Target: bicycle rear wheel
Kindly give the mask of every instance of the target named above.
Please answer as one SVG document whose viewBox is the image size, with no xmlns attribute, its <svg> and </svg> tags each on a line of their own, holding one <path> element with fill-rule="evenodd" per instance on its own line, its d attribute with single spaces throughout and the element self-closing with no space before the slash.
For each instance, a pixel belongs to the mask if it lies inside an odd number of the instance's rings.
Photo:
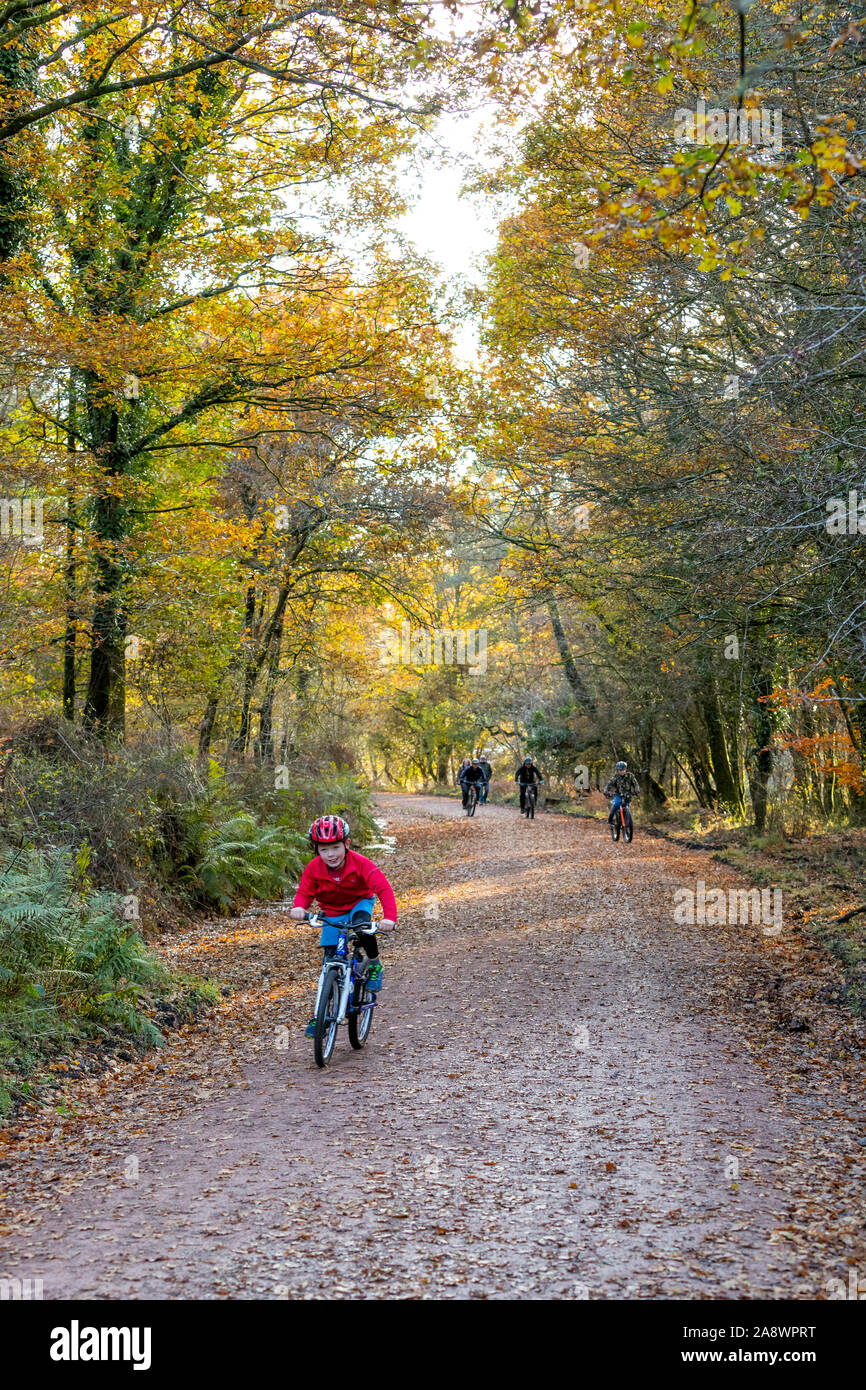
<svg viewBox="0 0 866 1390">
<path fill-rule="evenodd" d="M 368 1038 L 371 1030 L 374 1007 L 360 1008 L 363 1004 L 371 1005 L 372 999 L 363 982 L 358 982 L 355 986 L 353 1002 L 355 1006 L 354 1010 L 347 1015 L 347 1028 L 350 1045 L 356 1050 L 361 1050 Z"/>
<path fill-rule="evenodd" d="M 314 1038 L 314 1058 L 318 1067 L 324 1068 L 330 1060 L 334 1049 L 338 1027 L 340 987 L 337 971 L 333 969 L 329 971 L 323 987 L 316 1016 L 316 1024 Z"/>
</svg>

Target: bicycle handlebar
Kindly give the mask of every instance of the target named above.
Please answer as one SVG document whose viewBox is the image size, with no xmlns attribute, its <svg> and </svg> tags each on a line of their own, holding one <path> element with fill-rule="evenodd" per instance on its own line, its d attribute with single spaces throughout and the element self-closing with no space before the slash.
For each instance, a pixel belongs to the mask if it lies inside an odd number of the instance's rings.
<svg viewBox="0 0 866 1390">
<path fill-rule="evenodd" d="M 357 934 L 358 930 L 363 930 L 365 934 L 375 934 L 378 930 L 378 923 L 372 921 L 368 924 L 357 924 L 335 921 L 318 912 L 309 912 L 305 913 L 305 920 L 312 926 L 320 928 L 323 924 L 333 926 L 339 930 Z"/>
<path fill-rule="evenodd" d="M 305 911 L 303 920 L 312 926 L 319 928 L 324 924 L 332 926 L 341 931 L 357 935 L 359 931 L 366 935 L 378 933 L 380 931 L 393 931 L 396 927 L 382 927 L 379 921 L 371 921 L 367 923 L 352 923 L 338 922 L 325 916 L 319 912 Z"/>
</svg>

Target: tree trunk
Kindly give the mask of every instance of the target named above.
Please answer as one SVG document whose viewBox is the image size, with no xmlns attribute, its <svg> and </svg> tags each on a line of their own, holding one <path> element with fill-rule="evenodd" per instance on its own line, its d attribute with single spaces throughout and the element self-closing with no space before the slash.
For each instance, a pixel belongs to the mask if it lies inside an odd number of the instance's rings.
<svg viewBox="0 0 866 1390">
<path fill-rule="evenodd" d="M 839 703 L 844 717 L 849 737 L 859 761 L 862 772 L 866 773 L 866 702 L 861 701 L 852 709 L 849 703 L 840 699 Z M 848 786 L 847 791 L 849 806 L 849 817 L 853 825 L 866 825 L 866 791 L 853 786 Z"/>
<path fill-rule="evenodd" d="M 763 670 L 753 680 L 754 704 L 754 722 L 755 742 L 750 780 L 750 786 L 755 829 L 759 834 L 763 833 L 766 823 L 769 779 L 773 768 L 773 756 L 770 744 L 773 732 L 773 720 L 768 701 L 773 689 L 772 673 Z"/>
<path fill-rule="evenodd" d="M 238 732 L 232 740 L 231 749 L 242 757 L 246 751 L 249 736 L 251 703 L 259 668 L 255 658 L 257 634 L 256 613 L 256 587 L 254 583 L 247 586 L 244 603 L 244 629 L 241 648 L 244 673 L 240 723 Z"/>
<path fill-rule="evenodd" d="M 715 796 L 709 764 L 703 750 L 699 746 L 689 725 L 685 722 L 683 729 L 687 761 L 692 774 L 693 783 L 698 799 L 699 805 L 704 809 L 713 809 L 715 802 Z"/>
<path fill-rule="evenodd" d="M 22 171 L 23 161 L 17 162 L 13 155 L 8 159 L 5 154 L 0 157 L 0 262 L 12 261 L 28 237 L 27 218 L 28 184 Z M 8 92 L 33 91 L 33 78 L 37 75 L 33 58 L 27 50 L 27 36 L 25 32 L 22 42 L 7 43 L 0 51 L 0 79 Z M 14 11 L 7 9 L 5 13 L 5 23 L 7 30 Z M 4 146 L 4 150 L 12 150 L 11 143 Z M 20 11 L 17 18 L 25 17 Z M 7 278 L 1 277 L 0 284 Z"/>
<path fill-rule="evenodd" d="M 74 481 L 72 466 L 72 457 L 70 457 L 66 504 L 66 524 L 67 530 L 64 572 L 64 591 L 65 623 L 63 649 L 62 708 L 64 718 L 73 723 L 75 715 L 75 671 L 77 614 L 76 597 L 77 570 L 76 557 L 76 515 Z M 74 437 L 70 429 L 67 439 L 67 448 L 71 456 L 75 450 Z M 72 421 L 74 412 L 74 387 L 71 380 L 69 413 Z"/>
<path fill-rule="evenodd" d="M 714 782 L 719 802 L 736 814 L 741 814 L 743 809 L 742 790 L 739 785 L 730 760 L 722 719 L 719 698 L 713 685 L 699 699 L 699 709 L 706 731 Z"/>
<path fill-rule="evenodd" d="M 209 757 L 210 749 L 219 701 L 219 692 L 209 695 L 205 712 L 199 727 L 198 757 L 203 761 Z"/>
<path fill-rule="evenodd" d="M 646 813 L 650 812 L 654 804 L 659 807 L 666 802 L 667 796 L 659 782 L 655 780 L 651 773 L 654 739 L 654 729 L 652 723 L 642 729 L 639 744 L 639 766 L 643 808 Z"/>
<path fill-rule="evenodd" d="M 106 439 L 108 447 L 107 460 L 95 506 L 93 531 L 96 541 L 96 596 L 92 623 L 90 675 L 84 710 L 84 724 L 103 738 L 113 737 L 122 740 L 125 732 L 125 674 L 127 619 L 123 593 L 126 565 L 122 550 L 126 535 L 125 511 L 115 483 L 124 473 L 124 460 L 117 448 L 118 430 L 118 412 L 105 406 L 103 397 L 96 403 L 93 388 L 88 405 L 92 419 L 107 413 L 107 427 L 104 432 L 96 428 L 93 433 Z"/>
<path fill-rule="evenodd" d="M 274 764 L 273 717 L 273 708 L 278 679 L 280 658 L 282 649 L 283 623 L 282 618 L 273 633 L 264 695 L 259 713 L 259 756 L 262 763 Z"/>
<path fill-rule="evenodd" d="M 585 685 L 575 662 L 561 619 L 556 599 L 551 597 L 546 601 L 558 650 L 562 661 L 563 671 L 575 698 L 577 704 L 593 717 L 597 717 L 597 705 Z"/>
</svg>

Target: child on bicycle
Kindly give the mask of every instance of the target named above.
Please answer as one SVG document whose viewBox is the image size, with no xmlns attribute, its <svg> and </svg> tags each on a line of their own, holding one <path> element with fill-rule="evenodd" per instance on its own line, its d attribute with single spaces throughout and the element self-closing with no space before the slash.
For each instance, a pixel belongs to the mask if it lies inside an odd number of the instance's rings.
<svg viewBox="0 0 866 1390">
<path fill-rule="evenodd" d="M 328 815 L 316 819 L 309 828 L 308 837 L 316 855 L 304 868 L 290 914 L 293 919 L 301 920 L 314 899 L 329 923 L 323 924 L 320 941 L 326 959 L 334 955 L 339 939 L 339 931 L 331 922 L 353 925 L 361 945 L 370 963 L 366 986 L 372 993 L 381 990 L 383 972 L 375 933 L 362 931 L 364 924 L 371 924 L 376 895 L 380 900 L 384 915 L 379 927 L 388 930 L 396 926 L 397 909 L 393 890 L 385 874 L 373 862 L 350 849 L 350 827 L 340 816 Z M 316 1020 L 314 1016 L 306 1026 L 306 1037 L 314 1036 Z"/>
</svg>

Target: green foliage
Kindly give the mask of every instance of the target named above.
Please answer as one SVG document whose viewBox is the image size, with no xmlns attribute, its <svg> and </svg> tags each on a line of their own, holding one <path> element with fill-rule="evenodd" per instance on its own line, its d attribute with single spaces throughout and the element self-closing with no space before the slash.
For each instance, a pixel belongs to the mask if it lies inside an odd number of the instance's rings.
<svg viewBox="0 0 866 1390">
<path fill-rule="evenodd" d="M 332 813 L 348 819 L 356 848 L 377 838 L 378 830 L 372 818 L 366 793 L 351 779 L 336 778 L 326 784 L 297 782 L 291 789 L 272 791 L 272 770 L 248 770 L 243 781 L 230 789 L 223 784 L 218 798 L 210 802 L 207 809 L 212 817 L 220 809 L 224 814 L 233 797 L 256 806 L 261 821 L 249 810 L 240 810 L 208 827 L 203 812 L 199 820 L 201 835 L 193 865 L 184 878 L 199 905 L 216 905 L 220 911 L 230 912 L 248 898 L 276 898 L 299 877 L 311 853 L 305 831 L 315 816 Z"/>
<path fill-rule="evenodd" d="M 549 774 L 568 779 L 571 768 L 585 751 L 585 740 L 574 728 L 573 707 L 560 705 L 553 708 L 536 710 L 527 724 L 527 751 L 537 758 L 543 758 Z"/>
<path fill-rule="evenodd" d="M 204 904 L 215 904 L 221 911 L 230 912 L 242 899 L 277 897 L 282 891 L 288 876 L 298 877 L 309 853 L 303 836 L 279 826 L 260 826 L 250 814 L 243 812 L 213 828 L 203 847 L 202 857 L 189 877 L 197 900 Z"/>
<path fill-rule="evenodd" d="M 357 848 L 377 836 L 366 793 L 352 778 L 338 775 L 295 776 L 289 789 L 275 790 L 273 767 L 248 763 L 225 772 L 212 760 L 204 770 L 187 751 L 142 743 L 107 753 L 101 744 L 68 727 L 59 732 L 45 721 L 16 743 L 25 753 L 14 761 L 15 778 L 3 807 L 7 839 L 27 843 L 49 855 L 58 847 L 76 855 L 81 876 L 87 873 L 97 886 L 126 894 L 144 884 L 149 895 L 227 911 L 248 897 L 280 897 L 287 878 L 296 878 L 309 851 L 303 834 L 314 817 L 331 811 L 348 819 Z"/>
<path fill-rule="evenodd" d="M 166 971 L 149 953 L 135 927 L 123 918 L 123 903 L 118 894 L 93 888 L 83 876 L 87 857 L 56 849 L 47 853 L 31 850 L 0 850 L 0 1114 L 7 1110 L 22 1081 L 40 1057 L 57 1052 L 80 1038 L 98 1036 L 117 1026 L 150 1046 L 163 1040 L 140 1006 L 142 991 L 167 983 Z"/>
<path fill-rule="evenodd" d="M 342 816 L 348 821 L 352 834 L 352 843 L 356 849 L 362 849 L 366 843 L 379 839 L 380 832 L 373 818 L 367 793 L 350 778 L 335 778 L 317 787 L 318 801 L 310 820 L 316 815 L 335 814 Z"/>
<path fill-rule="evenodd" d="M 330 774 L 306 775 L 293 775 L 289 788 L 274 790 L 273 768 L 250 767 L 233 777 L 230 787 L 225 782 L 225 797 L 256 813 L 263 821 L 305 834 L 312 820 L 321 815 L 334 814 L 343 816 L 349 823 L 355 848 L 361 849 L 365 843 L 378 838 L 378 830 L 372 817 L 368 792 L 349 776 L 341 776 L 332 769 Z"/>
</svg>

